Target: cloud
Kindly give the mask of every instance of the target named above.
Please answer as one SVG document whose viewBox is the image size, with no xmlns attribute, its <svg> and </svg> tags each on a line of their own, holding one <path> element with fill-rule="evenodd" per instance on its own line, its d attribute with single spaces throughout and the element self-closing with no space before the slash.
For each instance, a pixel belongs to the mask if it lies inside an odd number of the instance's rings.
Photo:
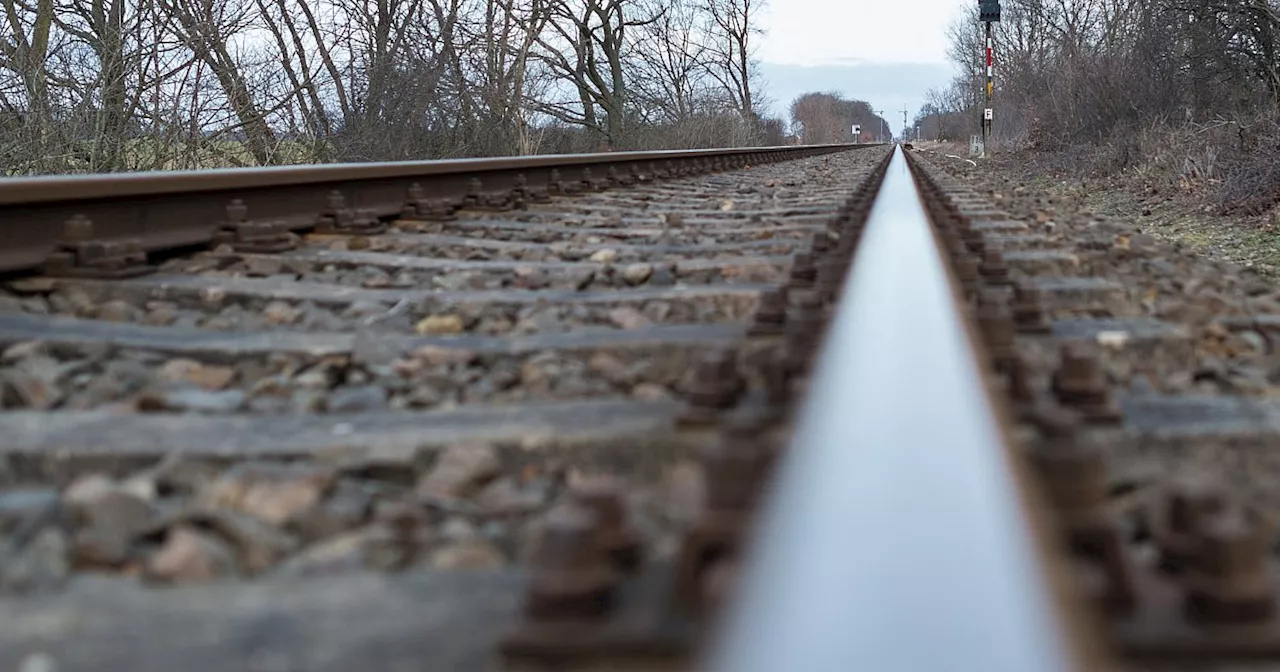
<svg viewBox="0 0 1280 672">
<path fill-rule="evenodd" d="M 947 26 L 972 0 L 899 0 L 878 2 L 841 0 L 771 0 L 763 5 L 758 24 L 766 33 L 759 44 L 761 59 L 769 62 L 814 65 L 833 63 L 848 57 L 883 63 L 922 62 L 943 63 L 947 61 Z"/>
<path fill-rule="evenodd" d="M 930 88 L 945 86 L 952 79 L 953 69 L 949 65 L 930 63 L 875 63 L 849 58 L 850 63 L 805 66 L 765 62 L 761 64 L 760 72 L 764 80 L 766 96 L 773 102 L 769 108 L 770 115 L 789 119 L 789 105 L 797 96 L 810 92 L 837 92 L 847 97 L 868 101 L 875 110 L 881 110 L 897 131 L 901 123 L 903 105 L 907 106 L 910 119 L 923 103 L 926 91 Z"/>
</svg>

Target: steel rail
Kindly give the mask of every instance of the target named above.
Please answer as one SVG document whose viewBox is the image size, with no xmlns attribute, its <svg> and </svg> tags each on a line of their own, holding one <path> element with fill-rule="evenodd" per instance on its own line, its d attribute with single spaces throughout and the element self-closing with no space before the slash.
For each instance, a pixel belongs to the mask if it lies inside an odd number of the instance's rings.
<svg viewBox="0 0 1280 672">
<path fill-rule="evenodd" d="M 447 214 L 459 204 L 507 209 L 512 201 L 619 184 L 650 177 L 676 176 L 843 151 L 867 145 L 844 144 L 779 147 L 608 153 L 384 163 L 285 166 L 279 167 L 0 179 L 0 272 L 48 268 L 51 256 L 87 242 L 125 245 L 136 254 L 214 243 L 222 231 L 237 230 L 256 234 L 309 230 L 327 221 L 368 222 L 408 213 L 429 216 L 437 205 Z"/>
<path fill-rule="evenodd" d="M 736 590 L 704 667 L 720 672 L 836 671 L 1071 672 L 1097 669 L 1061 585 L 1037 533 L 1039 526 L 984 377 L 973 337 L 901 148 L 897 148 L 874 204 L 828 333 L 791 443 L 767 495 Z"/>
<path fill-rule="evenodd" d="M 99 199 L 177 194 L 187 195 L 211 191 L 254 189 L 371 179 L 414 178 L 460 174 L 502 173 L 506 171 L 556 168 L 562 170 L 590 167 L 629 166 L 635 163 L 732 157 L 797 156 L 873 145 L 851 144 L 828 144 L 774 147 L 617 152 L 386 162 L 288 165 L 282 166 L 178 171 L 153 171 L 107 174 L 17 177 L 0 179 L 0 206 L 25 205 Z"/>
</svg>

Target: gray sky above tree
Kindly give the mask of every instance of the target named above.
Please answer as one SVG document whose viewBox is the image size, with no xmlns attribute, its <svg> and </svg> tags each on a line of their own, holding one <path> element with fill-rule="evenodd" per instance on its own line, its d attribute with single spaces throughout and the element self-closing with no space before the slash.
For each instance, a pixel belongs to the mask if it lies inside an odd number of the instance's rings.
<svg viewBox="0 0 1280 672">
<path fill-rule="evenodd" d="M 834 91 L 869 102 L 893 124 L 895 134 L 899 131 L 904 103 L 913 117 L 923 101 L 926 89 L 946 86 L 953 72 L 946 58 L 947 28 L 970 0 L 770 0 L 759 24 L 766 33 L 761 40 L 759 54 L 772 114 L 786 118 L 788 106 L 797 95 L 811 91 Z"/>
</svg>

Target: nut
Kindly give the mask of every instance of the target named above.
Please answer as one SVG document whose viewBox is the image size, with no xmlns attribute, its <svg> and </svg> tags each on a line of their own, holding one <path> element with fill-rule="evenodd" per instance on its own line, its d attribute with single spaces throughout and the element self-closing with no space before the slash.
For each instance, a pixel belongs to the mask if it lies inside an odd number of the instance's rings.
<svg viewBox="0 0 1280 672">
<path fill-rule="evenodd" d="M 1065 344 L 1061 350 L 1060 365 L 1053 375 L 1052 390 L 1059 401 L 1078 410 L 1090 421 L 1106 422 L 1119 421 L 1120 413 L 1111 398 L 1104 372 L 1096 356 L 1075 346 Z"/>
<path fill-rule="evenodd" d="M 600 477 L 588 479 L 576 485 L 573 494 L 578 503 L 595 514 L 599 522 L 597 533 L 599 543 L 619 571 L 631 572 L 640 564 L 642 551 L 639 535 L 630 524 L 622 487 L 613 479 Z"/>
<path fill-rule="evenodd" d="M 1033 460 L 1037 467 L 1049 498 L 1056 509 L 1068 516 L 1075 513 L 1090 512 L 1105 507 L 1108 494 L 1105 462 L 1101 451 L 1094 446 L 1069 443 L 1061 438 L 1050 438 L 1045 446 L 1033 452 Z"/>
<path fill-rule="evenodd" d="M 816 232 L 811 236 L 810 250 L 813 257 L 820 258 L 832 248 L 832 241 L 826 232 Z"/>
<path fill-rule="evenodd" d="M 708 476 L 707 489 L 707 506 L 710 511 L 729 514 L 748 514 L 755 507 L 775 458 L 775 453 L 766 434 L 766 427 L 754 417 L 748 416 L 733 419 L 722 432 L 718 439 L 701 454 L 704 471 Z"/>
<path fill-rule="evenodd" d="M 1019 332 L 1024 333 L 1046 333 L 1050 331 L 1050 325 L 1048 317 L 1043 308 L 1043 291 L 1036 287 L 1021 285 L 1016 285 L 1014 289 L 1014 297 L 1010 307 Z"/>
<path fill-rule="evenodd" d="M 807 253 L 799 253 L 794 256 L 790 272 L 791 283 L 793 287 L 802 288 L 811 287 L 817 276 L 817 270 L 814 264 L 812 256 Z"/>
<path fill-rule="evenodd" d="M 972 295 L 977 293 L 981 277 L 979 273 L 979 265 L 977 261 L 967 254 L 954 258 L 953 265 L 955 269 L 956 275 L 962 286 L 968 294 Z"/>
<path fill-rule="evenodd" d="M 695 422 L 710 421 L 735 404 L 745 390 L 745 382 L 737 370 L 737 355 L 732 349 L 718 349 L 710 352 L 700 359 L 691 373 L 687 387 L 688 409 L 684 419 Z"/>
<path fill-rule="evenodd" d="M 1001 252 L 995 249 L 984 250 L 982 263 L 979 268 L 980 273 L 987 282 L 993 284 L 1009 284 L 1009 272 Z"/>
<path fill-rule="evenodd" d="M 532 560 L 525 609 L 526 616 L 534 620 L 587 620 L 602 616 L 612 608 L 614 595 L 619 579 L 604 548 L 598 543 L 599 521 L 595 514 L 581 506 L 561 505 L 547 515 L 540 544 Z"/>
<path fill-rule="evenodd" d="M 1221 490 L 1215 484 L 1203 479 L 1188 479 L 1184 478 L 1172 485 L 1166 494 L 1163 516 L 1159 521 L 1155 536 L 1161 551 L 1161 567 L 1167 571 L 1175 573 L 1181 572 L 1191 565 L 1198 551 L 1198 537 L 1204 526 L 1205 521 L 1222 510 L 1226 503 Z"/>
<path fill-rule="evenodd" d="M 980 303 L 976 312 L 976 318 L 986 346 L 998 370 L 1007 370 L 1014 355 L 1014 343 L 1017 331 L 1012 315 L 1008 308 L 999 303 Z"/>
<path fill-rule="evenodd" d="M 826 316 L 822 306 L 821 297 L 813 290 L 793 291 L 790 296 L 792 307 L 789 312 L 785 328 L 787 353 L 790 373 L 795 373 L 805 370 L 809 361 L 814 355 L 826 324 Z"/>
<path fill-rule="evenodd" d="M 774 351 L 762 364 L 762 374 L 765 391 L 766 403 L 775 409 L 787 406 L 791 399 L 790 371 L 788 358 L 785 350 L 780 348 Z"/>
<path fill-rule="evenodd" d="M 761 292 L 755 314 L 755 321 L 751 332 L 758 334 L 775 334 L 781 332 L 786 321 L 787 300 L 788 296 L 786 287 L 780 287 Z"/>
<path fill-rule="evenodd" d="M 823 259 L 818 263 L 817 280 L 815 288 L 822 302 L 826 304 L 832 302 L 841 289 L 848 265 L 835 255 Z"/>
<path fill-rule="evenodd" d="M 1276 612 L 1276 602 L 1270 572 L 1267 541 L 1258 524 L 1237 507 L 1224 510 L 1204 521 L 1192 570 L 1185 579 L 1187 590 L 1184 606 L 1190 619 L 1203 623 L 1229 625 L 1258 623 L 1273 619 Z"/>
<path fill-rule="evenodd" d="M 1023 358 L 1015 356 L 1010 359 L 1007 374 L 1008 384 L 1006 389 L 1010 399 L 1015 406 L 1026 406 L 1035 402 L 1036 394 L 1031 382 L 1031 371 L 1029 366 Z"/>
<path fill-rule="evenodd" d="M 737 371 L 736 353 L 728 349 L 720 349 L 711 352 L 699 362 L 695 371 L 694 383 L 691 396 L 695 402 L 703 406 L 721 408 L 727 408 L 735 401 L 743 386 L 743 382 Z"/>
</svg>

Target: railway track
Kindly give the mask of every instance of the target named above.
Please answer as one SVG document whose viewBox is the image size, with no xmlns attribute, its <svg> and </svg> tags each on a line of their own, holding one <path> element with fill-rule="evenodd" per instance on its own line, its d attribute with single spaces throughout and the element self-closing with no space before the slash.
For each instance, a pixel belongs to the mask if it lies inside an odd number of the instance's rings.
<svg viewBox="0 0 1280 672">
<path fill-rule="evenodd" d="M 1190 260 L 1135 233 L 1023 195 L 1001 197 L 937 159 L 886 146 L 826 146 L 25 180 L 2 182 L 0 353 L 0 667 L 25 670 L 666 669 L 917 669 L 1032 670 L 1173 669 L 1187 661 L 1273 660 L 1278 653 L 1270 535 L 1274 498 L 1261 475 L 1277 435 L 1267 379 L 1247 388 L 1236 364 L 1269 357 L 1268 288 L 1249 278 L 1202 280 L 1226 312 L 1174 308 Z M 1187 470 L 1233 488 L 1182 482 Z"/>
</svg>

